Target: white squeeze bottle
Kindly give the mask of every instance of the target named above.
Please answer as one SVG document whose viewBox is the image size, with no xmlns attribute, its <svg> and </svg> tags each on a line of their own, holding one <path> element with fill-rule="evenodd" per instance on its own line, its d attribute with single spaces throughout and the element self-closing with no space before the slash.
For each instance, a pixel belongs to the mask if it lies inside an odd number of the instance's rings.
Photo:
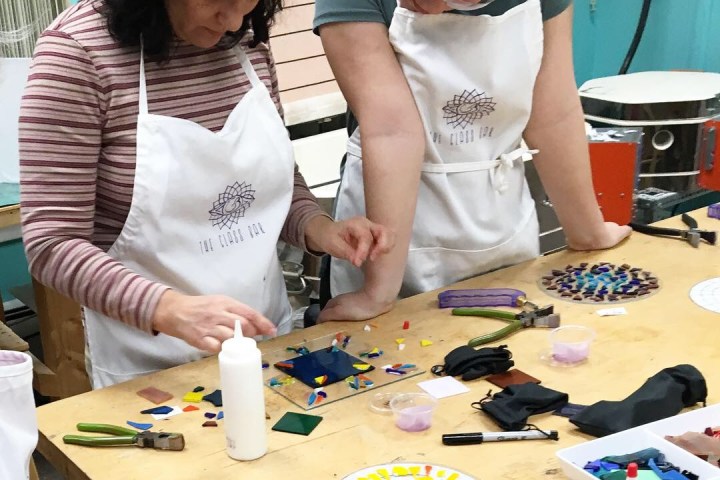
<svg viewBox="0 0 720 480">
<path fill-rule="evenodd" d="M 220 373 L 224 418 L 224 427 L 227 443 L 226 447 L 229 457 L 238 460 L 253 460 L 263 456 L 267 451 L 267 438 L 261 353 L 254 338 L 243 337 L 240 322 L 235 320 L 235 336 L 224 341 L 219 356 Z"/>
</svg>

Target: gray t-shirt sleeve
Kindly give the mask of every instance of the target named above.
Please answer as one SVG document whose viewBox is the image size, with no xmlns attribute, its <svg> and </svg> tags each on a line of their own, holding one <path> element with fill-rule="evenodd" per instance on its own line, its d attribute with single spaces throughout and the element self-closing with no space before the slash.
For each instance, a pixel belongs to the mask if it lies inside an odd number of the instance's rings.
<svg viewBox="0 0 720 480">
<path fill-rule="evenodd" d="M 315 15 L 313 27 L 316 34 L 319 27 L 325 24 L 339 22 L 369 22 L 384 23 L 389 27 L 393 12 L 397 4 L 397 0 L 315 0 Z M 526 0 L 497 0 L 486 7 L 472 12 L 462 12 L 468 14 L 484 14 L 496 16 L 504 13 L 508 10 L 524 2 Z M 561 13 L 568 7 L 572 0 L 541 0 L 541 6 L 544 20 L 547 20 Z"/>
</svg>

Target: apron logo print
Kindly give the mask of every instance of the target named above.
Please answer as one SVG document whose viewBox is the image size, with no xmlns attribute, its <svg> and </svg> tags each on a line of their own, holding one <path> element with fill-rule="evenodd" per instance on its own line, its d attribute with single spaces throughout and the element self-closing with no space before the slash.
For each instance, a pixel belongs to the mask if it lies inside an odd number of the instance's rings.
<svg viewBox="0 0 720 480">
<path fill-rule="evenodd" d="M 457 95 L 442 108 L 444 115 L 443 117 L 451 127 L 464 129 L 469 125 L 473 124 L 475 120 L 480 119 L 494 111 L 496 103 L 492 97 L 487 96 L 485 92 L 478 92 L 474 89 L 471 91 L 464 90 L 461 95 Z"/>
<path fill-rule="evenodd" d="M 221 230 L 226 227 L 230 228 L 234 224 L 238 223 L 240 218 L 244 217 L 246 211 L 255 199 L 254 195 L 255 191 L 249 184 L 235 182 L 233 185 L 228 186 L 224 192 L 219 195 L 218 200 L 214 202 L 212 208 L 209 212 L 211 221 L 213 226 L 219 226 Z"/>
</svg>

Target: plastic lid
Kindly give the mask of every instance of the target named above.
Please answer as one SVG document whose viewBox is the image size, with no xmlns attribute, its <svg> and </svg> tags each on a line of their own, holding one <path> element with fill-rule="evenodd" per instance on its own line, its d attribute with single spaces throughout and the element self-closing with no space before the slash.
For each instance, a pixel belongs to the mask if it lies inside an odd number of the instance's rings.
<svg viewBox="0 0 720 480">
<path fill-rule="evenodd" d="M 222 344 L 222 352 L 231 356 L 240 355 L 242 352 L 252 348 L 253 349 L 257 347 L 257 343 L 252 337 L 243 337 L 240 319 L 235 319 L 235 328 L 234 337 L 225 340 Z"/>
<path fill-rule="evenodd" d="M 371 399 L 369 406 L 370 410 L 376 413 L 384 415 L 389 415 L 393 413 L 390 407 L 390 403 L 393 398 L 397 397 L 401 393 L 393 392 L 384 392 L 375 394 Z"/>
</svg>

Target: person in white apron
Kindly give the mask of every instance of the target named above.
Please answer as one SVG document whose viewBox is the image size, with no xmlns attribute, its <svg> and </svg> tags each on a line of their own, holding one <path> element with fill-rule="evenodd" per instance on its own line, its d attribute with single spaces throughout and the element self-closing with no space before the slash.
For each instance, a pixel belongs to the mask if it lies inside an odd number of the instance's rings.
<svg viewBox="0 0 720 480">
<path fill-rule="evenodd" d="M 252 65 L 257 61 L 269 85 L 276 75 L 267 46 L 267 24 L 281 1 L 201 4 L 188 0 L 165 3 L 124 0 L 100 5 L 85 1 L 71 8 L 49 28 L 60 31 L 58 43 L 40 42 L 40 57 L 65 58 L 72 66 L 56 76 L 57 66 L 35 59 L 26 91 L 26 120 L 35 133 L 22 137 L 25 239 L 33 275 L 85 305 L 86 358 L 93 388 L 100 388 L 191 361 L 218 350 L 222 341 L 232 335 L 235 321 L 240 318 L 245 336 L 285 334 L 292 330 L 291 311 L 276 248 L 281 232 L 307 250 L 341 256 L 357 265 L 390 249 L 393 240 L 386 229 L 360 217 L 336 223 L 324 214 L 295 169 L 292 145 L 273 97 Z M 33 103 L 38 91 L 65 99 L 70 113 L 58 112 L 56 123 L 45 115 L 46 103 Z M 119 220 L 123 221 L 107 252 L 100 251 L 95 237 L 113 234 L 94 230 L 93 226 Z M 101 138 L 95 149 L 70 150 L 61 140 L 67 139 L 81 146 Z M 58 142 L 58 150 L 41 156 L 40 165 L 32 161 L 47 142 Z M 129 92 L 139 79 L 137 126 L 131 125 L 135 97 Z M 135 140 L 135 155 L 118 154 L 117 149 Z M 48 183 L 58 186 L 46 197 L 33 184 Z M 119 198 L 117 210 L 109 209 L 98 198 Z M 146 79 L 145 54 L 158 61 Z M 214 47 L 225 40 L 235 45 L 232 49 Z M 127 203 L 127 181 L 131 180 L 131 202 Z M 125 188 L 117 192 L 107 189 L 107 183 Z M 103 53 L 89 57 L 86 47 Z M 94 209 L 102 206 L 104 216 L 95 216 Z M 68 77 L 69 88 L 56 87 Z M 115 172 L 132 171 L 129 179 Z M 159 114 L 163 110 L 177 113 L 172 116 Z M 81 110 L 87 105 L 100 105 L 95 109 Z M 148 100 L 148 83 L 154 87 Z"/>
<path fill-rule="evenodd" d="M 290 207 L 294 164 L 292 146 L 270 95 L 240 47 L 235 47 L 245 73 L 253 86 L 230 114 L 222 131 L 214 133 L 195 123 L 176 118 L 153 115 L 148 109 L 144 57 L 141 51 L 139 115 L 137 125 L 137 149 L 135 183 L 131 208 L 122 231 L 108 254 L 142 276 L 171 286 L 187 295 L 223 294 L 251 306 L 275 323 L 278 335 L 291 331 L 291 313 L 276 249 L 276 243 Z M 84 312 L 88 355 L 94 388 L 110 385 L 158 370 L 197 360 L 206 354 L 178 338 L 162 334 L 152 336 L 87 308 Z M 212 222 L 208 222 L 208 208 L 198 208 L 198 197 L 191 193 L 201 188 L 212 188 L 231 199 L 211 212 Z M 217 232 L 226 232 L 225 242 L 219 243 Z M 242 208 L 247 210 L 239 223 L 235 223 Z"/>
<path fill-rule="evenodd" d="M 442 287 L 488 271 L 532 259 L 539 254 L 538 223 L 534 206 L 524 174 L 524 163 L 539 151 L 526 147 L 523 136 L 533 109 L 533 95 L 544 52 L 543 29 L 540 0 L 527 0 L 498 16 L 420 13 L 401 7 L 396 8 L 389 30 L 389 40 L 413 97 L 423 125 L 425 147 L 407 260 L 399 296 L 408 296 Z M 362 270 L 333 258 L 330 269 L 330 290 L 334 298 L 320 317 L 321 321 L 348 317 L 363 319 L 363 310 L 377 315 L 384 309 L 363 308 L 358 296 L 371 296 Z M 359 125 L 348 141 L 347 158 L 336 203 L 336 217 L 342 218 L 365 213 L 368 172 L 363 172 L 362 117 Z M 590 214 L 587 222 L 612 229 L 618 225 L 604 224 L 594 201 L 589 175 L 580 179 L 589 189 Z M 427 0 L 409 1 L 410 6 L 424 5 L 427 13 L 448 10 L 448 6 Z M 331 41 L 322 37 L 331 62 L 336 58 Z M 604 248 L 614 245 L 630 232 L 622 229 Z M 357 96 L 352 83 L 344 88 L 351 100 Z M 341 72 L 338 79 L 342 87 L 344 78 Z M 483 7 L 490 2 L 484 2 L 472 8 Z M 355 66 L 363 60 L 354 59 Z"/>
<path fill-rule="evenodd" d="M 268 91 L 256 74 L 242 48 L 235 47 L 245 73 L 253 87 L 235 107 L 220 132 L 214 133 L 195 123 L 178 118 L 154 115 L 148 111 L 144 59 L 141 52 L 139 109 L 135 184 L 131 209 L 122 231 L 108 254 L 139 274 L 171 286 L 187 295 L 225 295 L 249 306 L 272 321 L 278 336 L 292 331 L 291 311 L 276 246 L 289 209 L 293 190 L 294 160 L 292 146 L 282 121 Z M 152 336 L 87 308 L 84 312 L 89 364 L 93 388 L 99 388 L 198 359 L 207 354 L 178 338 L 162 334 Z M 224 189 L 210 212 L 198 205 L 198 198 L 190 193 L 203 186 Z M 208 243 L 225 226 L 224 240 Z M 348 258 L 357 259 L 365 256 L 349 251 Z M 373 256 L 387 247 L 375 244 Z M 358 239 L 367 232 L 351 231 Z"/>
</svg>

